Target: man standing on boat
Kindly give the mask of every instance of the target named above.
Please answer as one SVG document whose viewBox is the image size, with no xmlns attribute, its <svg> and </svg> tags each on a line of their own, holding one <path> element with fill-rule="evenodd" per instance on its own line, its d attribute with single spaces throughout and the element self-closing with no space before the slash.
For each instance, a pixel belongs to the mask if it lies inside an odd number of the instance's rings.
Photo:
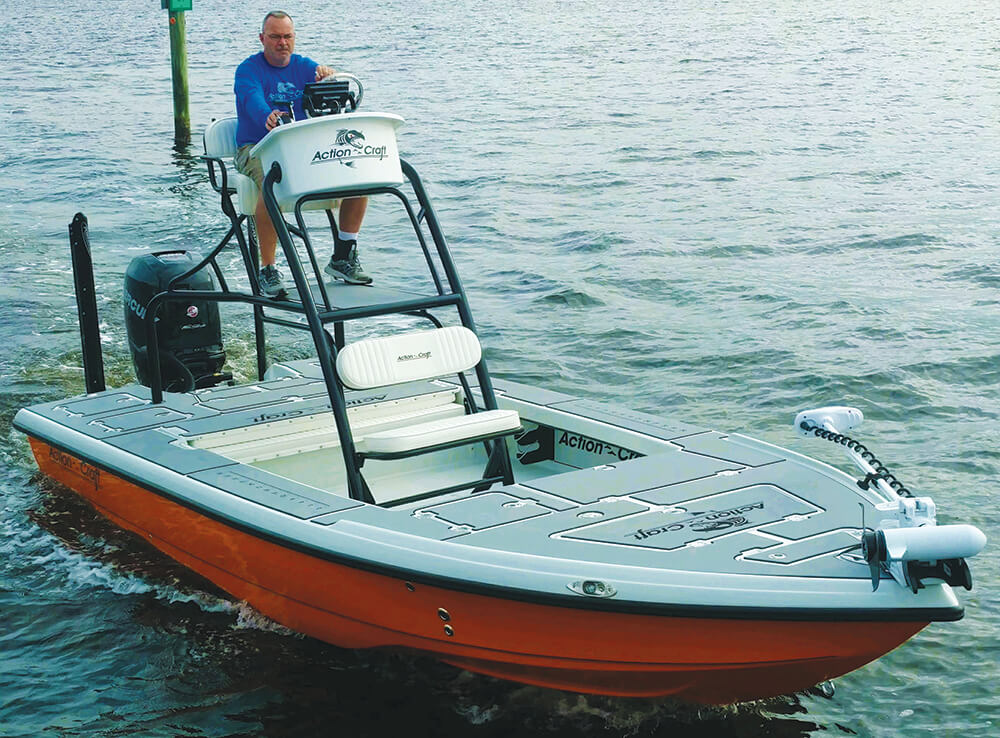
<svg viewBox="0 0 1000 738">
<path fill-rule="evenodd" d="M 236 70 L 234 87 L 238 119 L 236 141 L 238 149 L 234 161 L 237 170 L 253 179 L 262 190 L 263 172 L 260 160 L 250 155 L 251 149 L 271 130 L 279 124 L 280 116 L 291 106 L 295 120 L 306 118 L 302 105 L 303 86 L 335 73 L 334 69 L 294 53 L 295 35 L 292 18 L 283 11 L 271 11 L 265 16 L 259 38 L 264 49 L 243 61 Z M 367 197 L 342 200 L 339 210 L 339 232 L 336 236 L 334 252 L 325 270 L 333 276 L 351 284 L 369 284 L 372 280 L 363 270 L 357 255 L 357 239 L 367 207 Z M 255 223 L 261 258 L 260 282 L 262 292 L 271 297 L 279 297 L 284 291 L 282 277 L 275 265 L 277 236 L 261 196 L 256 204 Z"/>
</svg>

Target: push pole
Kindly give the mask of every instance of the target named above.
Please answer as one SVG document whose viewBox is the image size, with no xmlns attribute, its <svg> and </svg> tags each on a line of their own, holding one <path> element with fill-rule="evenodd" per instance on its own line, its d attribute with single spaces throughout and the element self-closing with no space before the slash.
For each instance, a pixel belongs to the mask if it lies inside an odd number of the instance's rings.
<svg viewBox="0 0 1000 738">
<path fill-rule="evenodd" d="M 185 17 L 184 12 L 192 9 L 192 0 L 161 0 L 161 7 L 168 10 L 172 77 L 175 142 L 179 144 L 186 144 L 190 142 L 190 121 L 185 32 Z"/>
</svg>

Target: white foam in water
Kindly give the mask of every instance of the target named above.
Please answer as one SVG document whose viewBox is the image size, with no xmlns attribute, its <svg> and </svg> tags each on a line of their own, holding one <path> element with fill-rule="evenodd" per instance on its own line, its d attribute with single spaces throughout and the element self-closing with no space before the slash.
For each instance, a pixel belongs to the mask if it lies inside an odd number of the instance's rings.
<svg viewBox="0 0 1000 738">
<path fill-rule="evenodd" d="M 301 637 L 296 633 L 270 619 L 256 610 L 245 601 L 227 602 L 228 610 L 236 614 L 236 622 L 232 628 L 236 629 L 257 630 L 276 633 L 283 635 Z"/>
<path fill-rule="evenodd" d="M 6 560 L 19 560 L 27 565 L 28 577 L 44 577 L 46 589 L 79 595 L 94 590 L 110 591 L 119 595 L 139 595 L 152 593 L 157 599 L 172 603 L 193 603 L 205 612 L 232 612 L 238 607 L 233 602 L 215 595 L 199 590 L 180 589 L 168 583 L 147 580 L 140 575 L 120 570 L 112 564 L 68 547 L 63 541 L 30 523 L 24 528 L 23 522 L 8 518 L 2 528 L 3 535 L 0 553 Z M 96 539 L 83 537 L 80 542 L 90 548 L 110 554 L 120 550 L 118 546 Z M 243 621 L 251 622 L 250 616 L 242 616 Z M 39 590 L 39 583 L 31 586 Z"/>
<path fill-rule="evenodd" d="M 117 570 L 113 565 L 90 558 L 85 555 L 62 547 L 56 540 L 54 549 L 33 561 L 40 567 L 58 564 L 65 572 L 69 583 L 77 585 L 79 589 L 91 588 L 108 590 L 120 595 L 152 594 L 158 599 L 174 604 L 193 604 L 205 612 L 230 613 L 235 615 L 234 629 L 258 630 L 293 636 L 294 632 L 269 619 L 244 601 L 233 601 L 199 590 L 183 590 L 166 583 L 151 582 L 133 574 Z M 107 546 L 105 550 L 116 550 L 114 546 Z"/>
<path fill-rule="evenodd" d="M 53 548 L 45 554 L 34 557 L 32 561 L 39 568 L 53 573 L 58 570 L 62 571 L 66 579 L 65 587 L 77 590 L 98 589 L 109 590 L 117 594 L 127 595 L 148 593 L 154 589 L 152 585 L 132 575 L 119 572 L 109 565 L 67 548 L 59 540 L 51 539 Z"/>
<path fill-rule="evenodd" d="M 464 718 L 471 724 L 476 725 L 481 725 L 490 722 L 497 716 L 500 711 L 500 707 L 494 704 L 486 708 L 476 705 L 471 705 L 457 709 Z"/>
</svg>

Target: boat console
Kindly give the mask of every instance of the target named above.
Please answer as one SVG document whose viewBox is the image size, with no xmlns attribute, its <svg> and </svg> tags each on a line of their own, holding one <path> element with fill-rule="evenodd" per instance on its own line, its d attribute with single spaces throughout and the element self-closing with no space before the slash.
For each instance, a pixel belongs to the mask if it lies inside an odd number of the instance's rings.
<svg viewBox="0 0 1000 738">
<path fill-rule="evenodd" d="M 211 264 L 221 285 L 219 300 L 249 302 L 254 306 L 260 379 L 266 372 L 264 325 L 273 324 L 310 331 L 331 401 L 331 410 L 339 434 L 350 498 L 372 502 L 373 498 L 361 470 L 367 459 L 393 459 L 462 445 L 481 444 L 488 450 L 481 475 L 467 484 L 448 487 L 484 487 L 498 481 L 513 481 L 505 437 L 522 430 L 516 412 L 499 409 L 481 350 L 469 362 L 455 361 L 456 356 L 474 356 L 458 348 L 478 343 L 469 307 L 432 207 L 415 170 L 399 157 L 396 132 L 404 120 L 395 114 L 358 112 L 364 91 L 359 79 L 342 73 L 305 87 L 303 105 L 308 117 L 303 120 L 288 120 L 273 128 L 251 151 L 260 159 L 265 173 L 262 196 L 275 228 L 294 286 L 281 301 L 260 296 L 256 283 L 256 243 L 246 220 L 256 202 L 250 179 L 236 174 L 236 188 L 231 187 L 224 155 L 234 151 L 234 127 L 218 120 L 206 132 L 206 156 L 212 181 L 232 226 L 220 245 L 183 274 L 172 274 L 165 290 L 152 298 L 144 309 L 146 334 L 134 343 L 153 346 L 169 326 L 154 320 L 162 305 L 209 295 L 206 290 L 191 290 L 184 280 Z M 433 292 L 335 284 L 324 279 L 303 210 L 326 209 L 331 230 L 337 229 L 333 211 L 341 198 L 388 195 L 402 204 L 430 271 Z M 349 378 L 370 375 L 369 363 L 387 367 L 393 361 L 395 369 L 386 385 L 440 375 L 441 360 L 463 387 L 464 403 L 460 418 L 440 418 L 361 437 L 351 433 L 345 394 L 356 387 Z M 431 322 L 433 329 L 348 344 L 345 327 L 350 321 L 400 313 Z M 254 295 L 231 292 L 214 262 L 217 253 L 233 237 L 241 250 Z M 179 365 L 173 352 L 149 352 L 149 370 L 143 373 L 155 403 L 163 401 L 162 367 Z M 447 326 L 432 312 L 440 308 L 450 311 L 459 325 Z M 366 389 L 378 386 L 364 379 Z"/>
<path fill-rule="evenodd" d="M 280 165 L 281 179 L 275 181 L 274 191 L 279 207 L 285 211 L 293 210 L 299 199 L 320 192 L 327 193 L 376 187 L 399 186 L 404 180 L 399 161 L 396 131 L 404 122 L 400 116 L 384 113 L 355 113 L 329 114 L 277 126 L 252 149 L 252 154 L 261 159 L 265 173 L 276 163 Z"/>
</svg>

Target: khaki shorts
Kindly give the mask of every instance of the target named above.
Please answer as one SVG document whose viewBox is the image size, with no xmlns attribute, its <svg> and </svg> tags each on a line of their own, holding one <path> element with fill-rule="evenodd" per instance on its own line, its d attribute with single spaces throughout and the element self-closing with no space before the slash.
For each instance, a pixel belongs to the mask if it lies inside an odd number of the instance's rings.
<svg viewBox="0 0 1000 738">
<path fill-rule="evenodd" d="M 263 192 L 263 172 L 262 163 L 259 158 L 250 155 L 250 151 L 257 144 L 246 144 L 238 148 L 234 156 L 234 164 L 236 171 L 249 177 L 256 183 L 259 193 Z M 338 208 L 341 201 L 337 199 L 306 203 L 303 207 L 304 210 L 333 210 Z M 248 207 L 246 204 L 240 207 Z"/>
<path fill-rule="evenodd" d="M 258 188 L 262 190 L 263 176 L 262 164 L 259 158 L 250 155 L 251 150 L 257 144 L 245 144 L 237 149 L 234 158 L 234 166 L 238 172 L 251 178 L 256 184 Z"/>
</svg>

